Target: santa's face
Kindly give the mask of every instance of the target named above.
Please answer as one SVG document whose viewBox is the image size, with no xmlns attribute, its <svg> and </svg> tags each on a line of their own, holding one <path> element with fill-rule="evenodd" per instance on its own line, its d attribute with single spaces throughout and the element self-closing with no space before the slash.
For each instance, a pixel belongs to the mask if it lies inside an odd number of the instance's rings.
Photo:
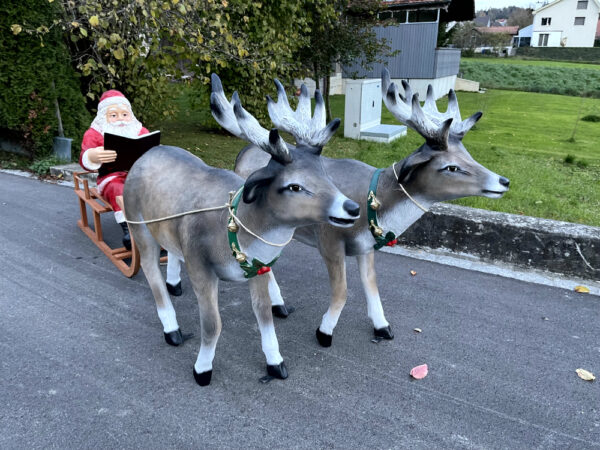
<svg viewBox="0 0 600 450">
<path fill-rule="evenodd" d="M 106 119 L 108 123 L 114 126 L 126 126 L 132 119 L 132 114 L 130 108 L 125 104 L 119 104 L 111 106 L 107 109 L 106 115 Z"/>
</svg>

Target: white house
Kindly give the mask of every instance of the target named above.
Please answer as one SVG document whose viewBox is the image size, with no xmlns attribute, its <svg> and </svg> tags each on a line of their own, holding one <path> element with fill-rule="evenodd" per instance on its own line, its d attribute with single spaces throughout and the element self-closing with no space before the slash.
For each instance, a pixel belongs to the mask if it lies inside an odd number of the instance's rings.
<svg viewBox="0 0 600 450">
<path fill-rule="evenodd" d="M 533 29 L 531 41 L 531 46 L 536 47 L 593 47 L 597 23 L 600 12 L 600 0 L 555 0 L 533 11 Z"/>
</svg>

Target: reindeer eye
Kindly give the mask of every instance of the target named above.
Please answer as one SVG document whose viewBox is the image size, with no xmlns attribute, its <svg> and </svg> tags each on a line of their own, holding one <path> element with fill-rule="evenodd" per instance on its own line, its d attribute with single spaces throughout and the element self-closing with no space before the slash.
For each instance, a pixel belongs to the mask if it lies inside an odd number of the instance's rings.
<svg viewBox="0 0 600 450">
<path fill-rule="evenodd" d="M 450 172 L 455 172 L 459 171 L 459 168 L 456 166 L 451 165 L 449 166 L 448 166 L 444 169 Z"/>
<path fill-rule="evenodd" d="M 292 184 L 288 186 L 288 188 L 289 190 L 295 192 L 299 192 L 303 190 L 304 189 L 300 186 L 296 184 Z"/>
</svg>

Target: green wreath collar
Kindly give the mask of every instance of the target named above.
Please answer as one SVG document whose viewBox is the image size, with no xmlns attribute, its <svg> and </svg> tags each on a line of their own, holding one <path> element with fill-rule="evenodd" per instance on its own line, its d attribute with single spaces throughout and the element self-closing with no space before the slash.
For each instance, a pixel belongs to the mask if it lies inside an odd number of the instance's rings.
<svg viewBox="0 0 600 450">
<path fill-rule="evenodd" d="M 266 264 L 255 258 L 249 263 L 247 255 L 242 252 L 237 236 L 239 228 L 232 215 L 230 214 L 227 227 L 228 233 L 229 246 L 232 251 L 232 254 L 244 272 L 244 277 L 248 279 L 258 275 L 262 275 L 269 272 L 279 257 L 279 255 L 270 262 Z M 236 214 L 240 199 L 242 195 L 243 189 L 240 189 L 230 200 L 230 212 Z"/>
<path fill-rule="evenodd" d="M 367 201 L 367 214 L 368 226 L 371 233 L 376 242 L 374 246 L 374 250 L 378 250 L 384 246 L 392 247 L 397 244 L 397 236 L 391 231 L 386 232 L 379 226 L 377 218 L 377 211 L 381 206 L 381 204 L 376 197 L 378 180 L 384 169 L 377 169 L 371 179 Z"/>
</svg>

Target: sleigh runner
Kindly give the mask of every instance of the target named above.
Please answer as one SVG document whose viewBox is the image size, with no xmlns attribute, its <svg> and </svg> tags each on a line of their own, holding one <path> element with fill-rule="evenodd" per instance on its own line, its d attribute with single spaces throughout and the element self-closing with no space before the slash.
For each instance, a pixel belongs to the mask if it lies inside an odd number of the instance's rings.
<svg viewBox="0 0 600 450">
<path fill-rule="evenodd" d="M 89 187 L 89 180 L 83 177 L 85 175 L 95 173 L 95 171 L 85 171 L 83 172 L 75 172 L 73 175 L 75 193 L 78 198 L 80 209 L 80 218 L 77 222 L 78 226 L 88 237 L 109 259 L 126 277 L 130 278 L 138 273 L 140 266 L 140 258 L 138 250 L 132 236 L 131 239 L 131 250 L 121 247 L 113 248 L 104 241 L 101 218 L 100 216 L 105 213 L 113 212 L 113 209 L 107 200 L 100 195 L 96 187 Z M 91 209 L 93 220 L 93 229 L 90 225 L 88 218 L 87 207 Z M 166 262 L 166 257 L 162 257 L 160 262 Z"/>
</svg>

